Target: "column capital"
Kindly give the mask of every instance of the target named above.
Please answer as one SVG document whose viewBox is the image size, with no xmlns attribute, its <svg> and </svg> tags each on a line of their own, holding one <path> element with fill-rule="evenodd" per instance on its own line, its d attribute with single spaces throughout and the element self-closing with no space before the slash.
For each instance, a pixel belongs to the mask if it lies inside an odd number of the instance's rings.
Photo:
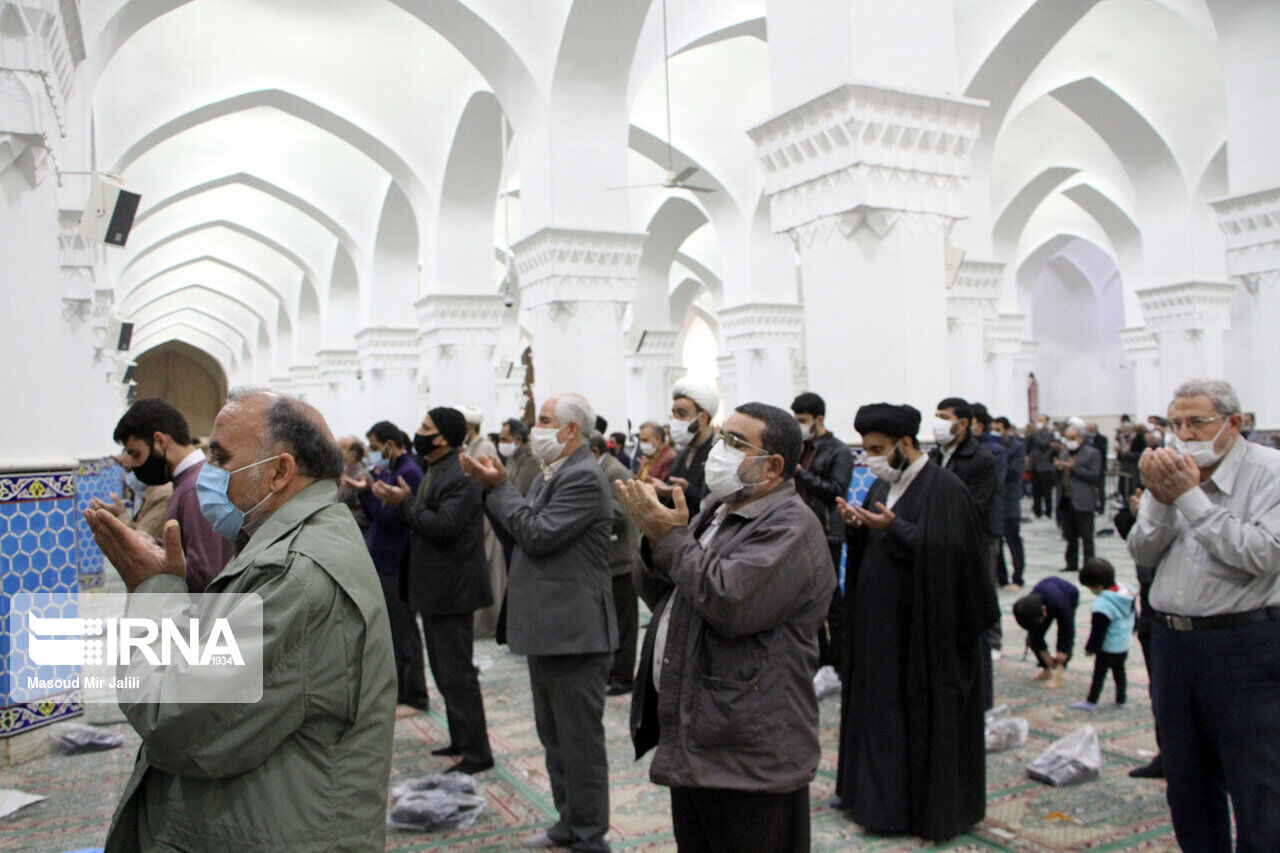
<svg viewBox="0 0 1280 853">
<path fill-rule="evenodd" d="M 995 262 L 965 261 L 961 265 L 956 278 L 948 287 L 946 298 L 949 320 L 974 323 L 984 323 L 997 317 L 997 305 L 1000 294 L 1004 264 Z"/>
<path fill-rule="evenodd" d="M 636 370 L 646 367 L 673 367 L 679 333 L 674 330 L 652 330 L 633 326 L 624 337 L 624 350 L 626 354 L 626 362 L 629 368 Z"/>
<path fill-rule="evenodd" d="M 633 298 L 642 247 L 646 235 L 642 233 L 575 230 L 548 227 L 540 230 L 511 246 L 516 259 L 522 307 L 527 310 L 558 303 L 607 302 L 629 303 Z"/>
<path fill-rule="evenodd" d="M 719 316 L 721 334 L 732 351 L 755 350 L 770 348 L 798 348 L 802 346 L 804 325 L 803 306 L 798 304 L 770 303 L 749 303 L 721 310 Z"/>
<path fill-rule="evenodd" d="M 1171 331 L 1224 331 L 1230 328 L 1230 305 L 1237 285 L 1233 283 L 1207 282 L 1184 282 L 1139 290 L 1137 294 L 1148 331 L 1154 334 Z"/>
<path fill-rule="evenodd" d="M 429 349 L 436 347 L 471 346 L 494 348 L 501 330 L 503 315 L 507 309 L 502 294 L 481 295 L 477 294 L 431 294 L 415 302 L 422 346 Z"/>
<path fill-rule="evenodd" d="M 1034 367 L 1038 359 L 1039 355 L 1040 344 L 1038 341 L 1022 340 L 1018 351 L 1014 356 L 1014 360 L 1017 365 L 1028 370 Z"/>
<path fill-rule="evenodd" d="M 821 217 L 866 207 L 932 212 L 955 218 L 964 214 L 964 191 L 970 168 L 970 153 L 979 135 L 981 115 L 987 103 L 972 99 L 891 89 L 860 83 L 847 83 L 748 130 L 764 172 L 765 193 L 769 195 L 774 231 L 789 231 Z"/>
<path fill-rule="evenodd" d="M 909 233 L 922 235 L 945 236 L 949 234 L 955 219 L 935 213 L 902 211 L 880 208 L 860 207 L 840 214 L 826 215 L 800 225 L 788 230 L 796 249 L 801 250 L 817 243 L 825 243 L 837 237 L 848 240 L 862 228 L 868 229 L 879 239 L 883 239 L 897 227 Z"/>
<path fill-rule="evenodd" d="M 1121 328 L 1118 333 L 1121 344 L 1129 360 L 1134 362 L 1147 361 L 1156 361 L 1159 357 L 1158 343 L 1154 335 L 1144 326 Z"/>
<path fill-rule="evenodd" d="M 358 363 L 362 369 L 376 370 L 389 369 L 416 369 L 419 361 L 419 330 L 411 328 L 367 327 L 356 332 L 354 336 Z"/>
<path fill-rule="evenodd" d="M 291 378 L 287 375 L 278 375 L 268 379 L 268 388 L 275 393 L 288 395 L 292 393 L 293 387 Z"/>
<path fill-rule="evenodd" d="M 323 388 L 324 384 L 318 364 L 299 364 L 289 367 L 289 379 L 290 385 L 294 392 L 301 395 L 320 392 Z"/>
<path fill-rule="evenodd" d="M 1023 339 L 1022 337 L 1026 319 L 1026 314 L 998 314 L 984 320 L 984 336 L 986 353 L 991 356 L 1018 356 L 1022 349 Z"/>
<path fill-rule="evenodd" d="M 355 378 L 360 368 L 357 351 L 353 349 L 327 349 L 317 351 L 316 355 L 319 374 L 323 381 L 333 384 L 346 380 Z"/>
<path fill-rule="evenodd" d="M 1218 217 L 1219 225 L 1226 237 L 1227 251 L 1227 270 L 1232 279 L 1244 285 L 1254 294 L 1262 287 L 1275 287 L 1280 284 L 1280 187 L 1224 199 L 1211 203 Z"/>
</svg>

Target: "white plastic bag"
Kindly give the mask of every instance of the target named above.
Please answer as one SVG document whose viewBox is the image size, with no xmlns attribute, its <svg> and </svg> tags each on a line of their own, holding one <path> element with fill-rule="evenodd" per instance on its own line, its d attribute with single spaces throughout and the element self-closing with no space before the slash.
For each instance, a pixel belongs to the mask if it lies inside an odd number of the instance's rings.
<svg viewBox="0 0 1280 853">
<path fill-rule="evenodd" d="M 125 741 L 123 736 L 101 728 L 73 723 L 60 723 L 49 728 L 48 736 L 56 751 L 65 755 L 71 755 L 110 750 L 118 747 Z"/>
<path fill-rule="evenodd" d="M 456 793 L 475 794 L 476 786 L 474 777 L 464 773 L 437 773 L 407 780 L 397 785 L 390 790 L 393 801 L 398 800 L 410 793 L 431 790 L 443 790 Z"/>
<path fill-rule="evenodd" d="M 430 774 L 397 784 L 391 791 L 393 802 L 388 815 L 388 825 L 397 829 L 421 832 L 469 828 L 486 806 L 484 798 L 475 794 L 475 779 L 464 773 Z"/>
<path fill-rule="evenodd" d="M 1102 759 L 1097 732 L 1091 725 L 1086 725 L 1055 742 L 1037 758 L 1027 765 L 1027 776 L 1054 786 L 1070 785 L 1092 780 L 1097 778 L 1101 769 Z"/>
<path fill-rule="evenodd" d="M 813 678 L 813 684 L 818 702 L 832 695 L 839 695 L 841 690 L 841 682 L 839 677 L 832 666 L 828 665 L 820 668 Z"/>
<path fill-rule="evenodd" d="M 987 712 L 984 719 L 986 752 L 1000 752 L 1024 746 L 1028 738 L 1029 726 L 1027 719 L 1008 716 L 1009 710 L 1008 705 L 1000 705 Z"/>
</svg>

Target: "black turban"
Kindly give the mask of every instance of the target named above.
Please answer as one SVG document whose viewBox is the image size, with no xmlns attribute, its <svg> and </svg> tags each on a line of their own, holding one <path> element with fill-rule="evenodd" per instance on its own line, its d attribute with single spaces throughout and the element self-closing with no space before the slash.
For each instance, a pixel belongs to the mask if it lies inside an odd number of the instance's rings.
<svg viewBox="0 0 1280 853">
<path fill-rule="evenodd" d="M 862 406 L 857 412 L 854 423 L 855 430 L 862 435 L 875 432 L 897 439 L 906 436 L 916 436 L 921 422 L 921 412 L 909 405 L 896 405 L 885 403 L 875 403 Z"/>
<path fill-rule="evenodd" d="M 467 430 L 467 424 L 464 415 L 457 409 L 445 407 L 440 407 L 429 410 L 428 414 L 440 434 L 452 448 L 460 446 L 466 438 Z"/>
</svg>

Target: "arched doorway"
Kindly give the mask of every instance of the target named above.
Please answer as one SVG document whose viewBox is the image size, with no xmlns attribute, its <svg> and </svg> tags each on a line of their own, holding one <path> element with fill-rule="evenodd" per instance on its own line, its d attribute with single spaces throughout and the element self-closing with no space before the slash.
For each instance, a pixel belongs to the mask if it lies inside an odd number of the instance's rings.
<svg viewBox="0 0 1280 853">
<path fill-rule="evenodd" d="M 154 347 L 137 357 L 134 376 L 137 383 L 136 398 L 160 397 L 174 405 L 186 418 L 193 436 L 206 437 L 210 434 L 215 416 L 225 402 L 227 391 L 227 379 L 218 363 L 202 350 L 180 341 L 171 340 Z"/>
</svg>

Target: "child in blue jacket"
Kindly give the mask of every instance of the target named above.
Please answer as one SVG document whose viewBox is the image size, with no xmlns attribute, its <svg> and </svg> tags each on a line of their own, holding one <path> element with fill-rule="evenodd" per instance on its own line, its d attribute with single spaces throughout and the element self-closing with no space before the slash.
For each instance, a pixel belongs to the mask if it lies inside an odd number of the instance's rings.
<svg viewBox="0 0 1280 853">
<path fill-rule="evenodd" d="M 1124 708 L 1126 700 L 1126 682 L 1125 665 L 1136 619 L 1135 593 L 1126 586 L 1116 584 L 1114 566 L 1104 559 L 1094 558 L 1085 563 L 1079 574 L 1080 584 L 1089 589 L 1097 596 L 1091 608 L 1091 632 L 1085 646 L 1085 655 L 1096 655 L 1092 681 L 1087 700 L 1071 705 L 1076 709 L 1091 711 L 1096 709 L 1108 671 L 1113 673 L 1116 689 L 1116 706 Z"/>
</svg>

